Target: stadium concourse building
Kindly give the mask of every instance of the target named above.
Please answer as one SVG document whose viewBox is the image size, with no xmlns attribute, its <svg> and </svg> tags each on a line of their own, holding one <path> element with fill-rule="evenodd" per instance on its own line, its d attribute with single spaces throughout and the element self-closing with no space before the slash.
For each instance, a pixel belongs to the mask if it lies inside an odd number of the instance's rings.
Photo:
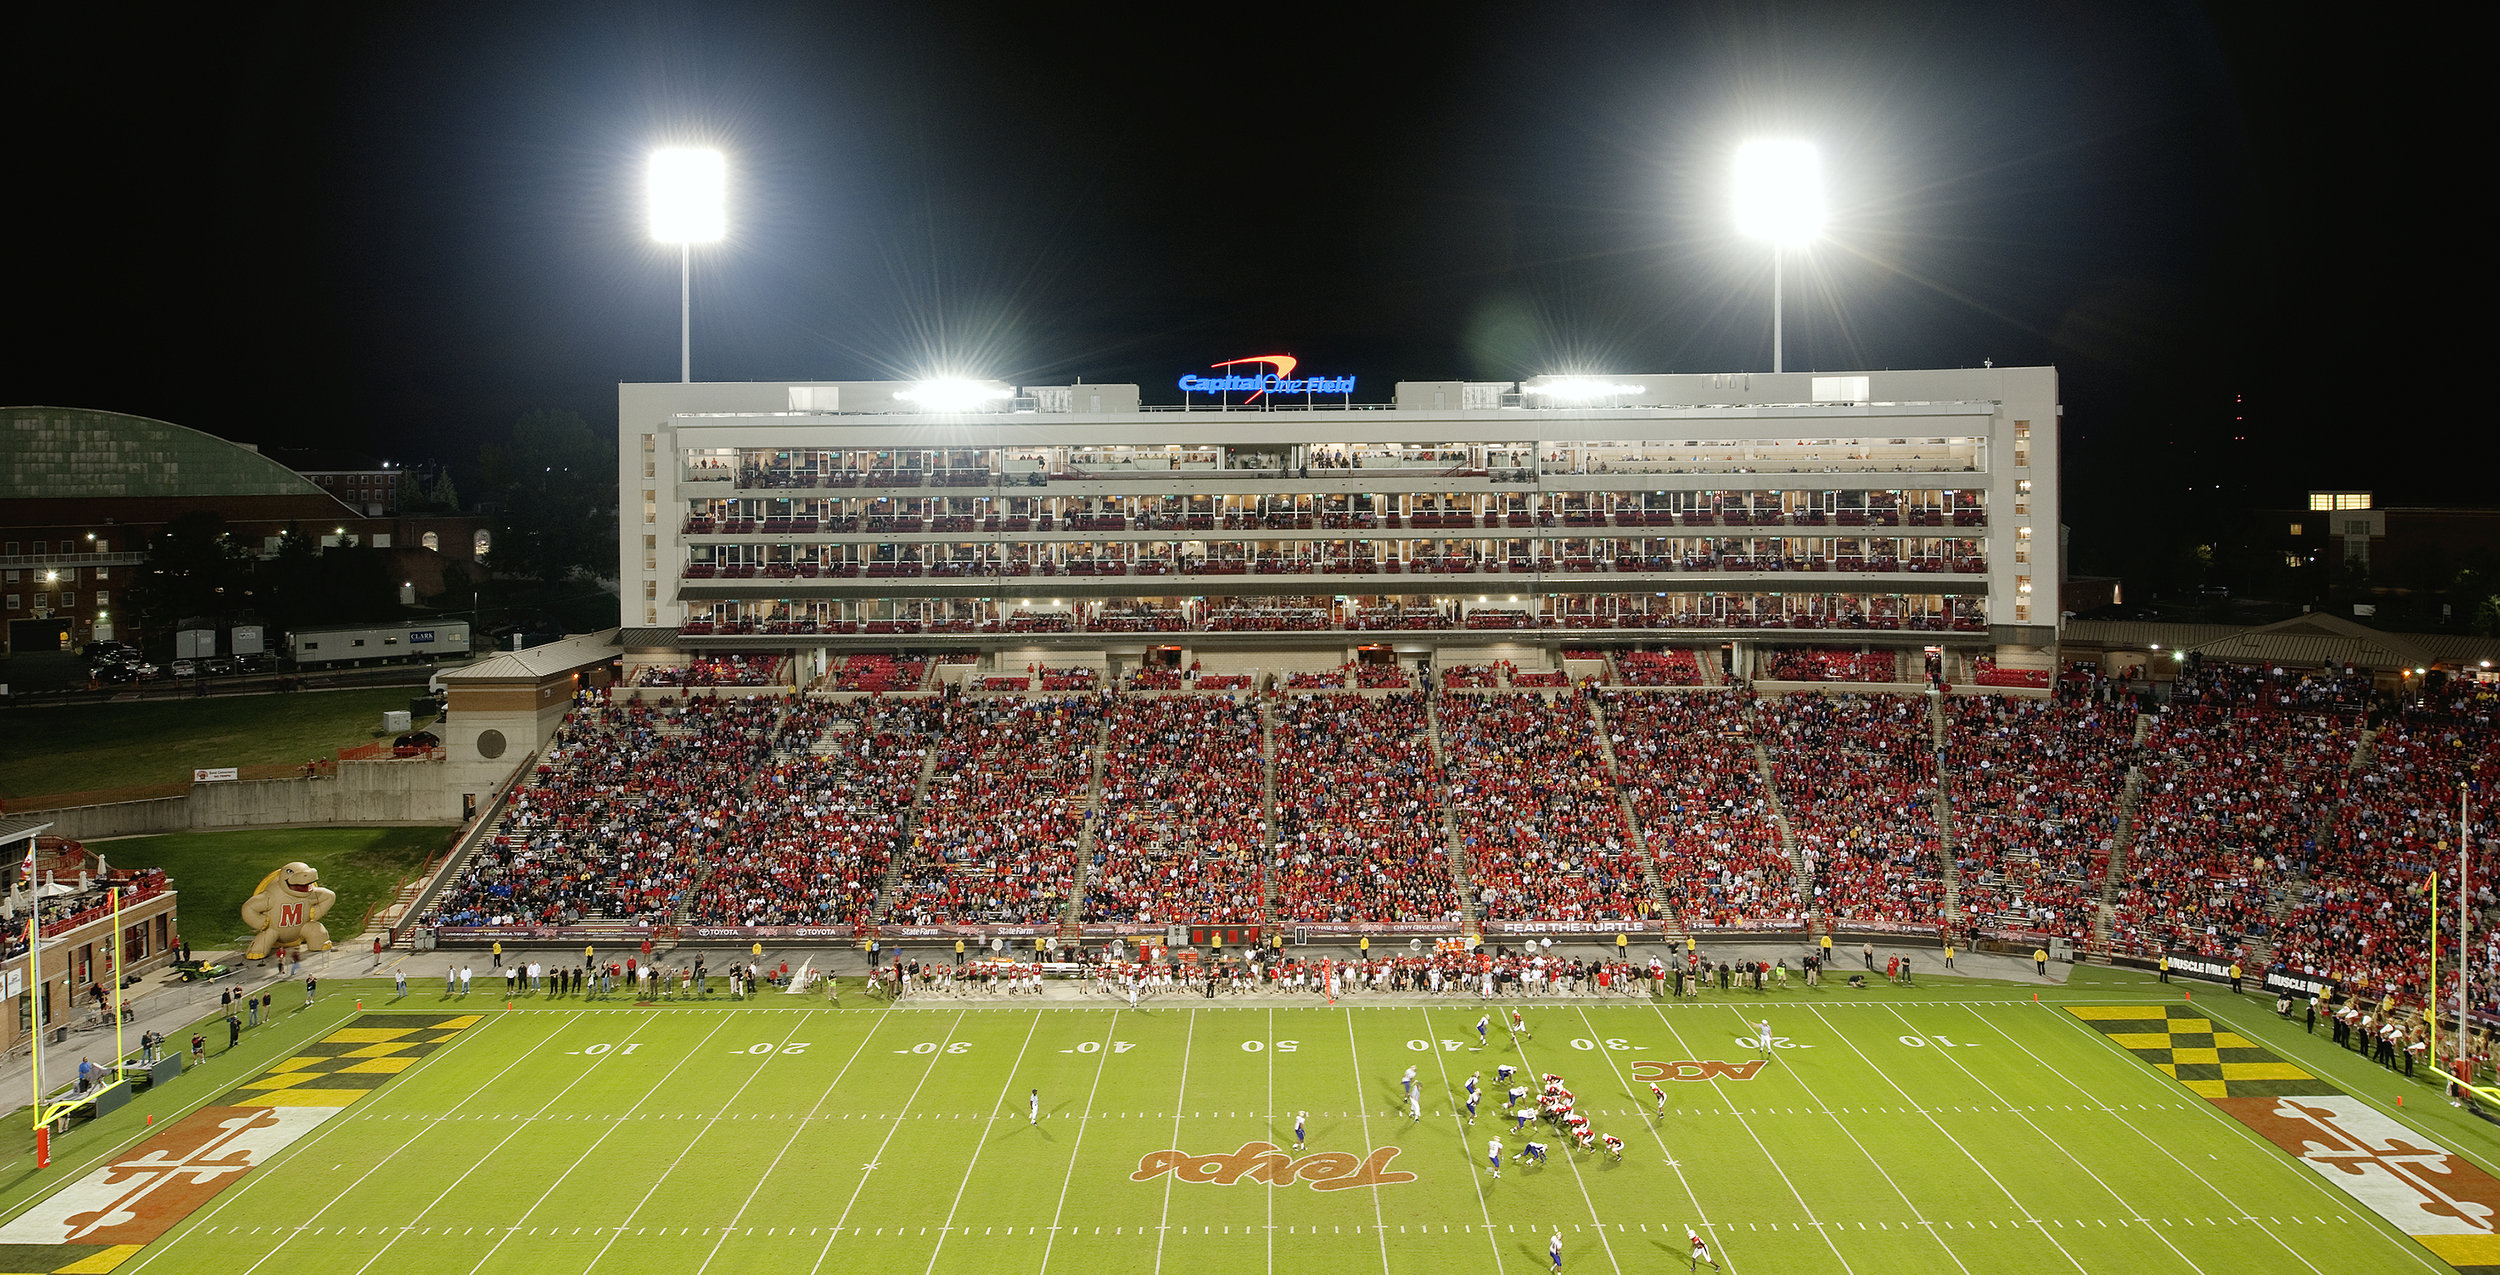
<svg viewBox="0 0 2500 1275">
<path fill-rule="evenodd" d="M 1178 663 L 1212 673 L 1278 674 L 1364 662 L 1504 662 L 1551 671 L 1566 652 L 1685 645 L 1733 677 L 1755 677 L 1782 646 L 1901 653 L 1901 682 L 1918 681 L 1919 654 L 2046 687 L 2058 632 L 2058 379 L 2053 368 L 1539 378 L 1524 382 L 1399 381 L 1386 402 L 1362 402 L 1353 377 L 1293 377 L 1289 357 L 1234 361 L 1279 374 L 1183 376 L 1154 404 L 1135 385 L 870 382 L 626 384 L 619 391 L 622 605 L 628 668 L 738 654 L 790 656 L 788 684 L 819 680 L 851 650 L 946 653 L 975 673 L 1086 664 L 1115 679 L 1136 665 Z"/>
</svg>

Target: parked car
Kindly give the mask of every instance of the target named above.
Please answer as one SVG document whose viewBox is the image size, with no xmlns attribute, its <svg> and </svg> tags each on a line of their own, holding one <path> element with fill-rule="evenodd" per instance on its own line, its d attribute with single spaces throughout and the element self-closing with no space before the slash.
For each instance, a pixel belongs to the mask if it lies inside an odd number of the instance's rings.
<svg viewBox="0 0 2500 1275">
<path fill-rule="evenodd" d="M 240 667 L 235 657 L 228 655 L 205 657 L 200 663 L 200 672 L 210 676 L 225 676 L 240 673 Z"/>
<path fill-rule="evenodd" d="M 276 663 L 274 655 L 264 652 L 241 655 L 234 657 L 241 672 L 248 673 L 259 673 L 276 671 Z"/>
<path fill-rule="evenodd" d="M 194 677 L 199 671 L 199 665 L 197 660 L 189 658 L 176 658 L 169 667 L 170 675 L 178 679 Z"/>
<path fill-rule="evenodd" d="M 93 663 L 121 663 L 134 662 L 140 659 L 140 652 L 128 644 L 117 641 L 106 640 L 88 643 L 83 653 Z"/>
<path fill-rule="evenodd" d="M 104 685 L 121 685 L 141 680 L 135 665 L 108 662 L 91 666 L 90 678 L 93 682 Z"/>
</svg>

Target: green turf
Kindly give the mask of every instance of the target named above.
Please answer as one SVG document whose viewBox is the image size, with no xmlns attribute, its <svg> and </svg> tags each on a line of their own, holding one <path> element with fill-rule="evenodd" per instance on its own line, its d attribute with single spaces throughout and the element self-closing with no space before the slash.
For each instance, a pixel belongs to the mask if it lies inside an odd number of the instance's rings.
<svg viewBox="0 0 2500 1275">
<path fill-rule="evenodd" d="M 1546 1237 L 1559 1229 L 1572 1273 L 1683 1270 L 1683 1225 L 1708 1226 L 1730 1271 L 2440 1271 L 2440 1265 L 2314 1175 L 2056 1007 L 2008 984 L 1789 993 L 1695 1004 L 1527 1003 L 1534 1041 L 1471 1051 L 1479 1005 L 1234 1007 L 1197 1000 L 1150 1002 L 1145 1010 L 972 1001 L 842 1008 L 770 994 L 752 1006 L 527 1000 L 507 1014 L 499 985 L 450 1006 L 486 1011 L 482 1021 L 221 1195 L 121 1270 L 384 1269 L 439 1271 L 1120 1271 L 1527 1272 L 1547 1270 Z M 1549 1167 L 1482 1170 L 1491 1117 L 1469 1130 L 1452 1114 L 1463 1077 L 1505 1061 L 1564 1074 L 1598 1125 L 1630 1143 L 1624 1162 L 1556 1150 Z M 1155 1151 L 1230 1152 L 1261 1139 L 1291 1149 L 1292 1111 L 1310 1111 L 1311 1148 L 1363 1157 L 1388 1146 L 1413 1182 L 1337 1191 L 1132 1177 Z M 2391 1109 L 2488 1164 L 2494 1139 L 2411 1085 L 2272 1022 L 2258 1002 L 2214 994 L 2214 1016 Z M 1791 1045 L 1754 1079 L 1673 1083 L 1668 1115 L 1653 1119 L 1633 1062 L 1747 1059 L 1735 1038 L 1746 1016 L 1766 1016 Z M 2176 1001 L 2177 993 L 2141 980 L 2073 994 L 2074 1004 Z M 1399 1113 L 1399 1074 L 1414 1065 L 1427 1097 L 1420 1126 Z M 34 1185 L 12 1163 L 1 1168 L 0 1201 L 23 1202 Z M 443 1010 L 438 974 L 399 1007 Z M 324 1021 L 353 993 L 387 1009 L 378 986 L 325 996 Z M 1024 1094 L 1039 1087 L 1044 1119 L 1027 1124 Z"/>
<path fill-rule="evenodd" d="M 0 746 L 0 798 L 12 799 L 187 781 L 195 768 L 299 763 L 377 739 L 383 712 L 406 709 L 413 690 L 402 687 L 16 708 L 9 711 Z"/>
<path fill-rule="evenodd" d="M 247 931 L 238 914 L 264 874 L 289 862 L 302 861 L 319 870 L 322 882 L 340 895 L 327 922 L 334 941 L 344 944 L 357 937 L 356 926 L 368 907 L 386 905 L 401 880 L 447 849 L 457 828 L 417 826 L 236 830 L 125 838 L 94 844 L 113 866 L 124 868 L 162 867 L 182 894 L 181 914 L 186 935 L 202 954 Z"/>
</svg>

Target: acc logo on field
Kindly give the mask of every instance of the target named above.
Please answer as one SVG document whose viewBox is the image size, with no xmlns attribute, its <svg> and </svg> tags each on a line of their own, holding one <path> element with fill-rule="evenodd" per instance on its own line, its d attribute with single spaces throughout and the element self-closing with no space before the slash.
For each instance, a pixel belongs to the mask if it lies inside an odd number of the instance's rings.
<svg viewBox="0 0 2500 1275">
<path fill-rule="evenodd" d="M 1317 1152 L 1295 1160 L 1267 1142 L 1252 1142 L 1231 1153 L 1194 1154 L 1176 1150 L 1158 1150 L 1142 1155 L 1131 1180 L 1145 1182 L 1169 1173 L 1179 1181 L 1229 1186 L 1245 1181 L 1281 1186 L 1300 1180 L 1309 1182 L 1314 1190 L 1327 1191 L 1415 1182 L 1418 1175 L 1388 1168 L 1400 1150 L 1395 1146 L 1379 1148 L 1366 1159 L 1344 1152 Z"/>
<path fill-rule="evenodd" d="M 1766 1065 L 1761 1059 L 1738 1063 L 1710 1060 L 1684 1060 L 1669 1062 L 1637 1061 L 1632 1064 L 1633 1080 L 1645 1082 L 1668 1081 L 1703 1081 L 1719 1079 L 1751 1080 Z"/>
</svg>

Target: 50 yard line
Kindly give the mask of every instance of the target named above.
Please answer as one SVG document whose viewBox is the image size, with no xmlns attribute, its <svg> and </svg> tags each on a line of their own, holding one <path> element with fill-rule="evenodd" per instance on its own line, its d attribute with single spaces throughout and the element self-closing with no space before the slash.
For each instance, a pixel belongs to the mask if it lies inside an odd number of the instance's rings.
<svg viewBox="0 0 2500 1275">
<path fill-rule="evenodd" d="M 1351 1008 L 1342 1010 L 1348 1030 L 1350 1064 L 1354 1072 L 1356 1084 L 1357 1111 L 1362 1125 L 1366 1158 L 1377 1149 L 1372 1141 L 1368 1120 L 1368 1104 L 1370 1100 L 1365 1090 L 1358 1046 L 1354 1034 Z M 1375 1230 L 1380 1246 L 1384 1275 L 1388 1275 L 1390 1269 L 1385 1234 L 1385 1216 L 1381 1207 L 1378 1187 L 1370 1188 L 1375 1207 Z"/>
<path fill-rule="evenodd" d="M 1186 1096 L 1188 1085 L 1188 1067 L 1194 1042 L 1194 1030 L 1197 1013 L 1193 1011 L 1188 1015 L 1180 1077 L 1179 1093 L 1177 1097 L 1171 1146 L 1181 1147 L 1181 1123 L 1186 1111 Z M 1168 1222 L 1173 1183 L 1178 1173 L 1165 1174 L 1161 1222 L 1158 1228 L 1155 1268 L 1156 1274 L 1160 1275 L 1166 1239 L 1169 1232 Z"/>
</svg>

